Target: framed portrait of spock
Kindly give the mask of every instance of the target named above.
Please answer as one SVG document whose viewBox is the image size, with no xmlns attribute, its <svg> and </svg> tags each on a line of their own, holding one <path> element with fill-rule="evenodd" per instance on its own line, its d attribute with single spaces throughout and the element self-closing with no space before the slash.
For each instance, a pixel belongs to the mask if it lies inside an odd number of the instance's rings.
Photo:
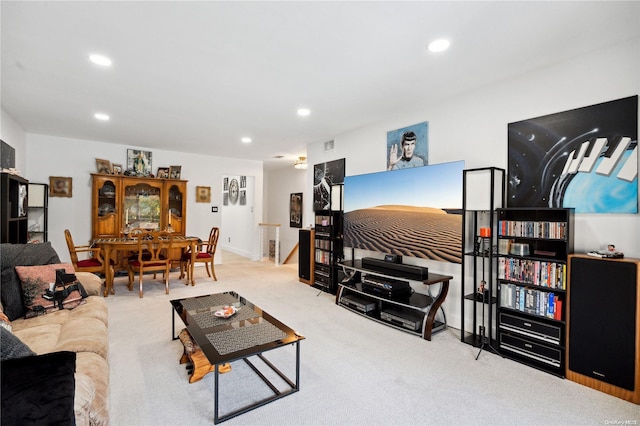
<svg viewBox="0 0 640 426">
<path fill-rule="evenodd" d="M 387 171 L 416 167 L 424 166 L 428 164 L 428 122 L 421 123 L 387 132 Z"/>
</svg>

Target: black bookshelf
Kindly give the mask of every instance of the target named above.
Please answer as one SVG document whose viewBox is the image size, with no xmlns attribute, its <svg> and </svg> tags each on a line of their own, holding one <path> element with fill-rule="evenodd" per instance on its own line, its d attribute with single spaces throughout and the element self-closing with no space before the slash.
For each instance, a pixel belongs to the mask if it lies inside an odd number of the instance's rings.
<svg viewBox="0 0 640 426">
<path fill-rule="evenodd" d="M 568 255 L 573 252 L 574 208 L 509 208 L 498 210 L 498 299 L 497 303 L 498 347 L 502 355 L 530 366 L 561 377 L 565 377 L 566 355 L 566 308 L 568 284 Z"/>
</svg>

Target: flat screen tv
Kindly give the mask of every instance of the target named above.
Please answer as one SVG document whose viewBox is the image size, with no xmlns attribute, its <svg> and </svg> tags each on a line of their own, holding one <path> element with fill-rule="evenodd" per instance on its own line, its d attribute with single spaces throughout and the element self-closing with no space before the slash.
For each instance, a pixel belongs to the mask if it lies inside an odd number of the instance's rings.
<svg viewBox="0 0 640 426">
<path fill-rule="evenodd" d="M 462 187 L 464 160 L 412 168 L 351 176 L 346 176 L 344 180 L 344 246 L 352 248 L 390 254 L 455 263 L 461 263 L 462 241 Z"/>
</svg>

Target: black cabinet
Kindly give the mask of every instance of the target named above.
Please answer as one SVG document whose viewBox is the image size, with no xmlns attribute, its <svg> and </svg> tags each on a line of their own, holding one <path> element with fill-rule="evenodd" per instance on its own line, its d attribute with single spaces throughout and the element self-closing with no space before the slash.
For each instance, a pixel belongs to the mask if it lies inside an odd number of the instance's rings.
<svg viewBox="0 0 640 426">
<path fill-rule="evenodd" d="M 2 204 L 0 214 L 0 238 L 2 243 L 25 244 L 28 240 L 28 180 L 16 175 L 8 173 L 1 173 L 0 182 L 1 189 L 0 200 Z"/>
<path fill-rule="evenodd" d="M 639 259 L 602 259 L 584 255 L 570 255 L 569 260 L 569 280 L 567 322 L 567 378 L 571 380 L 640 405 L 640 288 Z"/>
<path fill-rule="evenodd" d="M 314 276 L 313 285 L 325 291 L 335 294 L 340 276 L 340 269 L 338 264 L 343 258 L 343 212 L 331 210 L 318 210 L 315 216 L 314 243 Z"/>
<path fill-rule="evenodd" d="M 570 208 L 541 208 L 513 209 L 498 209 L 498 265 L 497 326 L 498 346 L 501 354 L 512 359 L 561 377 L 565 377 L 566 345 L 566 297 L 568 285 L 567 272 L 567 257 L 573 250 L 573 234 L 574 210 Z"/>
</svg>

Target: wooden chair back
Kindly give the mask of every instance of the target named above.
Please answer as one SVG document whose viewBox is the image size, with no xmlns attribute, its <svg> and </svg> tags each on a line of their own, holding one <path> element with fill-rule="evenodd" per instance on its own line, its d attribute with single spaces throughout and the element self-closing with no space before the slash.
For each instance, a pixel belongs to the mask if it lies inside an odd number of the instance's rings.
<svg viewBox="0 0 640 426">
<path fill-rule="evenodd" d="M 64 233 L 71 261 L 72 264 L 76 272 L 93 272 L 106 273 L 104 263 L 102 256 L 100 247 L 92 247 L 88 245 L 80 246 L 76 246 L 73 241 L 72 235 L 68 229 L 65 229 Z M 78 253 L 83 254 L 83 259 L 79 258 Z"/>
<path fill-rule="evenodd" d="M 165 264 L 170 264 L 170 260 L 168 256 L 168 252 L 171 248 L 173 241 L 173 234 L 166 231 L 143 231 L 136 235 L 138 244 L 137 249 L 137 258 L 138 264 L 137 268 L 147 269 L 156 266 L 160 266 L 164 268 Z"/>
<path fill-rule="evenodd" d="M 214 266 L 214 258 L 220 233 L 220 229 L 217 227 L 212 227 L 207 242 L 200 243 L 195 256 L 194 262 L 199 263 L 205 263 L 206 270 L 209 277 L 213 276 L 214 280 L 217 281 Z M 188 251 L 181 256 L 180 267 L 181 272 L 180 277 L 184 276 L 186 269 L 187 279 L 190 279 L 190 270 L 192 266 L 191 262 L 192 260 L 192 253 Z M 209 269 L 210 266 L 211 272 Z"/>
<path fill-rule="evenodd" d="M 210 232 L 210 233 L 206 249 L 206 252 L 212 256 L 212 258 L 215 254 L 219 237 L 220 231 L 221 230 L 217 227 L 213 227 Z"/>
<path fill-rule="evenodd" d="M 171 264 L 169 253 L 172 247 L 174 237 L 172 233 L 165 231 L 142 231 L 137 236 L 137 253 L 134 257 L 129 259 L 129 290 L 132 290 L 134 273 L 139 273 L 139 297 L 143 297 L 143 274 L 148 271 L 155 272 L 162 271 L 166 290 L 166 294 L 169 294 L 169 275 Z"/>
</svg>

